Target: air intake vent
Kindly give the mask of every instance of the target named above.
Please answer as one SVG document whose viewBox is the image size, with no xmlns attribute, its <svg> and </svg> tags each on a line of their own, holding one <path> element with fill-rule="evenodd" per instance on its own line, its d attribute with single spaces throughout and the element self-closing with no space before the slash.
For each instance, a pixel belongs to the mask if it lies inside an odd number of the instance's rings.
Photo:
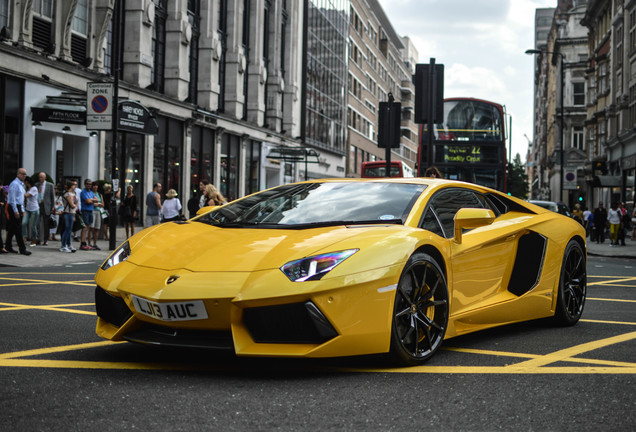
<svg viewBox="0 0 636 432">
<path fill-rule="evenodd" d="M 535 287 L 539 280 L 543 265 L 547 241 L 545 237 L 535 232 L 531 232 L 521 237 L 518 242 L 517 252 L 514 266 L 508 288 L 510 292 L 518 296 L 525 294 Z"/>
</svg>

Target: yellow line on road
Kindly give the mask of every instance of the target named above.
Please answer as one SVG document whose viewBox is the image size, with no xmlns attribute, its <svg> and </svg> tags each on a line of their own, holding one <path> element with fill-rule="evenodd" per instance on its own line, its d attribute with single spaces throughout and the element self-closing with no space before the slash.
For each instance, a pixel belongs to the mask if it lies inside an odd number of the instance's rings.
<svg viewBox="0 0 636 432">
<path fill-rule="evenodd" d="M 604 281 L 592 282 L 588 282 L 587 286 L 600 285 L 604 285 L 616 283 L 625 282 L 636 281 L 636 277 L 624 277 L 626 278 L 615 279 Z"/>
<path fill-rule="evenodd" d="M 16 352 L 0 354 L 0 359 L 7 359 L 40 355 L 63 352 L 100 347 L 110 345 L 114 345 L 126 342 L 99 341 L 97 342 L 78 344 L 45 348 L 36 349 Z"/>
<path fill-rule="evenodd" d="M 574 356 L 611 345 L 636 339 L 636 331 L 628 333 L 594 341 L 557 351 L 546 355 L 509 366 L 510 368 L 517 369 L 535 368 L 544 366 L 553 363 L 563 361 L 568 361 Z"/>
<path fill-rule="evenodd" d="M 636 303 L 636 300 L 619 299 L 615 299 L 595 298 L 589 298 L 589 297 L 585 299 L 587 300 L 600 301 L 617 302 Z"/>
<path fill-rule="evenodd" d="M 625 322 L 615 321 L 599 320 L 585 319 L 581 319 L 580 322 L 598 323 L 602 324 L 621 325 L 636 325 L 636 322 Z"/>
<path fill-rule="evenodd" d="M 96 315 L 95 312 L 90 311 L 86 311 L 74 309 L 69 309 L 66 307 L 89 306 L 94 306 L 94 303 L 69 304 L 55 305 L 25 305 L 5 303 L 0 303 L 0 305 L 7 307 L 1 308 L 0 307 L 0 311 L 26 310 L 46 310 L 72 313 L 90 315 Z"/>
</svg>

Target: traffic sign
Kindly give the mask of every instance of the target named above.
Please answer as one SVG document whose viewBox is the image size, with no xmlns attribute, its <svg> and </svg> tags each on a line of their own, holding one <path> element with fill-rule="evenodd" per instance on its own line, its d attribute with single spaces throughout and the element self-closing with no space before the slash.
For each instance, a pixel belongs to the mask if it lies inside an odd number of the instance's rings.
<svg viewBox="0 0 636 432">
<path fill-rule="evenodd" d="M 89 130 L 108 130 L 112 129 L 112 111 L 113 83 L 89 82 L 87 85 L 87 109 L 86 128 Z"/>
</svg>

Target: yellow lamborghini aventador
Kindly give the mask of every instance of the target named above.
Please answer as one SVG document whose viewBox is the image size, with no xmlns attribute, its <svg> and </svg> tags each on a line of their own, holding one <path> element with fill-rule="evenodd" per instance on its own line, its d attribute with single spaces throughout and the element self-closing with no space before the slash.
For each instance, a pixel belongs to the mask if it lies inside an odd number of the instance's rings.
<svg viewBox="0 0 636 432">
<path fill-rule="evenodd" d="M 228 349 L 240 356 L 292 356 L 319 357 L 387 353 L 399 364 L 417 365 L 433 355 L 445 339 L 486 328 L 550 316 L 557 325 L 574 325 L 582 315 L 586 294 L 586 249 L 584 228 L 572 219 L 484 187 L 461 182 L 416 178 L 362 180 L 358 179 L 318 180 L 280 186 L 248 196 L 220 207 L 205 208 L 190 221 L 165 223 L 143 230 L 122 244 L 103 264 L 96 275 L 97 334 L 107 339 L 159 345 Z"/>
</svg>

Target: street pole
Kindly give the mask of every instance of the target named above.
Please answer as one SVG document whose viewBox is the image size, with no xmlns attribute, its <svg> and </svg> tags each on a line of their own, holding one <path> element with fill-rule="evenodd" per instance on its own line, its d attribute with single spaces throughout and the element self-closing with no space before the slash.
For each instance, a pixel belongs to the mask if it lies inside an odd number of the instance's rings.
<svg viewBox="0 0 636 432">
<path fill-rule="evenodd" d="M 560 153 L 560 201 L 564 201 L 563 193 L 564 191 L 564 135 L 565 131 L 564 116 L 564 88 L 565 90 L 564 81 L 564 68 L 563 53 L 557 53 L 560 57 L 560 72 L 561 88 L 560 103 L 561 109 L 560 116 L 561 130 Z"/>
<path fill-rule="evenodd" d="M 111 177 L 112 191 L 109 214 L 109 249 L 114 250 L 117 244 L 116 233 L 118 220 L 117 207 L 117 193 L 121 194 L 121 184 L 117 176 L 117 151 L 118 129 L 118 95 L 120 66 L 120 37 L 122 0 L 115 0 L 113 22 L 113 59 L 112 68 L 114 76 L 113 89 L 112 128 L 111 151 Z"/>
</svg>

